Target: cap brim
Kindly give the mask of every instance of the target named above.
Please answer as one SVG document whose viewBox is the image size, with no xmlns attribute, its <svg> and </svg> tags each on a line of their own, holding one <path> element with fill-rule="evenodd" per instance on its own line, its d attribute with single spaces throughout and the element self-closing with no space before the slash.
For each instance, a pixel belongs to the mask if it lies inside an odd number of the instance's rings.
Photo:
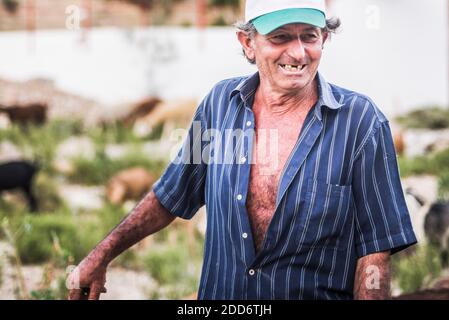
<svg viewBox="0 0 449 320">
<path fill-rule="evenodd" d="M 269 13 L 258 17 L 252 20 L 253 23 L 256 29 L 260 34 L 265 35 L 285 25 L 295 23 L 300 23 L 309 24 L 320 28 L 324 28 L 326 24 L 325 14 L 321 11 L 316 9 L 304 8 L 292 8 L 288 9 L 285 9 Z"/>
</svg>

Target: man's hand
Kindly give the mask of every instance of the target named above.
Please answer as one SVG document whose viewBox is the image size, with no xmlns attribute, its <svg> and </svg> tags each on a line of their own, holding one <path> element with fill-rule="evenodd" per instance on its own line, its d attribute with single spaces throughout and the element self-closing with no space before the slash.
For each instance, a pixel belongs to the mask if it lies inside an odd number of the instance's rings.
<svg viewBox="0 0 449 320">
<path fill-rule="evenodd" d="M 72 300 L 99 300 L 100 294 L 106 292 L 105 284 L 106 280 L 106 267 L 97 262 L 99 261 L 88 256 L 73 270 L 69 276 L 68 282 L 70 286 L 69 299 Z"/>
<path fill-rule="evenodd" d="M 147 194 L 128 216 L 123 219 L 121 223 L 109 233 L 75 269 L 70 275 L 68 279 L 68 283 L 70 287 L 70 292 L 69 299 L 84 299 L 95 300 L 99 298 L 100 294 L 105 292 L 106 271 L 107 267 L 112 260 L 124 251 L 147 236 L 156 232 L 162 229 L 171 223 L 176 218 L 168 210 L 164 208 L 157 198 L 153 191 Z"/>
<path fill-rule="evenodd" d="M 368 255 L 359 259 L 357 263 L 354 285 L 354 299 L 359 300 L 383 300 L 391 298 L 390 289 L 390 252 L 388 251 Z"/>
</svg>

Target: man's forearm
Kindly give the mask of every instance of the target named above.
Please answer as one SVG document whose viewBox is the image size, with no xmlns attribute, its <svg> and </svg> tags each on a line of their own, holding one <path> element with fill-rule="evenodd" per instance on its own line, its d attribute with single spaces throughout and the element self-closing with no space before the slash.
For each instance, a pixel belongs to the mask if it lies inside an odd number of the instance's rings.
<svg viewBox="0 0 449 320">
<path fill-rule="evenodd" d="M 147 236 L 156 232 L 162 229 L 172 222 L 176 218 L 169 211 L 162 206 L 152 190 L 140 202 L 119 224 L 119 225 L 110 232 L 91 252 L 87 258 L 95 260 L 104 265 L 108 265 L 112 260 L 124 251 L 138 242 Z"/>
<path fill-rule="evenodd" d="M 357 263 L 354 285 L 354 299 L 359 300 L 366 300 L 389 299 L 391 298 L 390 291 L 390 282 L 391 278 L 390 265 L 390 252 L 381 252 L 368 255 L 359 259 Z"/>
</svg>

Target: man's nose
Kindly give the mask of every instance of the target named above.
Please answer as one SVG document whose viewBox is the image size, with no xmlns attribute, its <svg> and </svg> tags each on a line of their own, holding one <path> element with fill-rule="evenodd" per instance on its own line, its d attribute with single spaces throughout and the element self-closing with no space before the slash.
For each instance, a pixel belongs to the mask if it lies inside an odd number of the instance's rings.
<svg viewBox="0 0 449 320">
<path fill-rule="evenodd" d="M 291 41 L 288 51 L 288 54 L 293 58 L 299 61 L 301 61 L 304 59 L 305 55 L 305 48 L 300 38 L 298 38 L 293 41 Z"/>
</svg>

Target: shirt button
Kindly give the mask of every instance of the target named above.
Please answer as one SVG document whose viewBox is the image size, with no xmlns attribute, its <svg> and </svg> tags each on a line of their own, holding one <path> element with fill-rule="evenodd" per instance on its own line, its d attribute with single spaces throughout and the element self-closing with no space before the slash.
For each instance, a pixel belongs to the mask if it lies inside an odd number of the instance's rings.
<svg viewBox="0 0 449 320">
<path fill-rule="evenodd" d="M 243 233 L 242 236 L 245 240 L 248 236 L 248 234 L 247 233 Z"/>
<path fill-rule="evenodd" d="M 251 127 L 252 122 L 251 121 L 247 121 L 246 125 L 249 127 L 250 125 Z"/>
<path fill-rule="evenodd" d="M 255 274 L 255 270 L 254 269 L 250 269 L 249 271 L 249 275 L 252 276 Z"/>
<path fill-rule="evenodd" d="M 243 198 L 241 194 L 238 194 L 237 196 L 237 200 L 242 200 Z"/>
<path fill-rule="evenodd" d="M 240 161 L 242 164 L 246 162 L 246 157 L 242 157 L 240 160 Z"/>
</svg>

